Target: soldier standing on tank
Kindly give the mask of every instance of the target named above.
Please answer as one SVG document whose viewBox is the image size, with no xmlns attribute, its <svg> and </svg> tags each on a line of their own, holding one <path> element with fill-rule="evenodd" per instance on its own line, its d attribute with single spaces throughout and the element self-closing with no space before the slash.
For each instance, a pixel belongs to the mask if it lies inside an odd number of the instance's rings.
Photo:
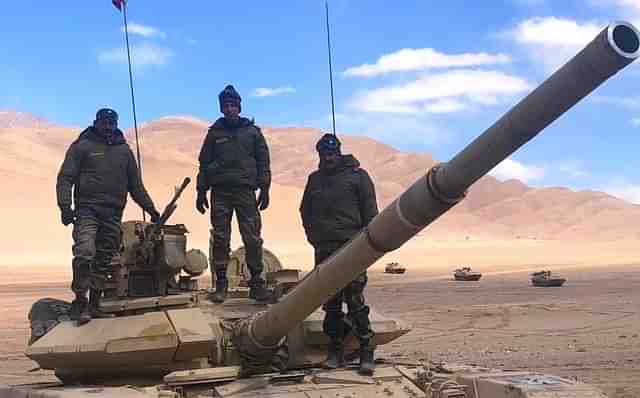
<svg viewBox="0 0 640 398">
<path fill-rule="evenodd" d="M 234 210 L 237 215 L 240 233 L 246 250 L 246 262 L 251 274 L 249 297 L 259 301 L 265 301 L 271 299 L 261 275 L 263 268 L 263 241 L 261 237 L 261 216 L 259 212 L 268 208 L 271 178 L 269 149 L 260 128 L 251 120 L 240 116 L 241 108 L 241 97 L 232 85 L 228 85 L 219 95 L 220 112 L 225 116 L 218 119 L 209 129 L 199 155 L 199 171 L 197 181 L 197 210 L 204 215 L 209 206 L 206 192 L 211 188 L 211 222 L 213 229 L 213 252 L 212 267 L 216 277 L 215 292 L 210 299 L 215 302 L 224 302 L 228 290 L 227 269 L 230 257 L 231 220 Z M 259 189 L 258 200 L 254 192 Z"/>
<path fill-rule="evenodd" d="M 374 185 L 367 172 L 361 168 L 358 160 L 352 155 L 342 155 L 340 142 L 335 135 L 325 133 L 317 143 L 316 147 L 320 158 L 319 169 L 311 174 L 308 179 L 300 208 L 301 216 L 307 239 L 314 248 L 316 267 L 342 246 L 363 228 L 377 215 L 378 211 Z M 373 333 L 369 318 L 369 308 L 365 303 L 363 292 L 367 282 L 367 276 L 365 271 L 323 305 L 325 317 L 323 324 L 323 329 L 330 339 L 326 366 L 333 369 L 344 365 L 344 348 L 345 326 L 342 306 L 345 301 L 348 308 L 348 315 L 352 322 L 354 335 L 358 337 L 360 344 L 360 373 L 370 375 L 374 370 L 374 356 Z"/>
<path fill-rule="evenodd" d="M 93 125 L 84 130 L 68 149 L 57 178 L 57 202 L 61 212 L 61 223 L 66 226 L 73 223 L 73 279 L 71 287 L 75 295 L 72 305 L 72 314 L 79 325 L 89 322 L 92 316 L 101 316 L 98 307 L 100 281 L 104 281 L 110 271 L 111 260 L 120 247 L 121 232 L 120 223 L 129 192 L 133 200 L 151 216 L 151 221 L 156 222 L 160 215 L 142 183 L 135 158 L 124 137 L 122 131 L 117 128 L 118 116 L 114 110 L 105 108 L 98 111 Z M 86 298 L 91 288 L 90 299 Z"/>
</svg>

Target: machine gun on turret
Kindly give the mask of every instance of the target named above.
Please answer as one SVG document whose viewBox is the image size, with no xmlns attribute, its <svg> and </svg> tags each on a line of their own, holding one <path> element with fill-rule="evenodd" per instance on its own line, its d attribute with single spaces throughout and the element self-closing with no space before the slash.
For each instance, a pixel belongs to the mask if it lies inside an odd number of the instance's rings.
<svg viewBox="0 0 640 398">
<path fill-rule="evenodd" d="M 180 186 L 176 186 L 174 194 L 172 198 L 165 208 L 157 222 L 144 226 L 140 223 L 138 230 L 135 231 L 140 239 L 140 244 L 136 251 L 139 259 L 138 263 L 152 264 L 155 252 L 156 242 L 159 238 L 164 227 L 169 219 L 177 208 L 177 201 L 191 181 L 190 177 L 185 177 L 185 178 Z"/>
<path fill-rule="evenodd" d="M 191 181 L 187 176 L 180 185 L 175 187 L 174 194 L 156 223 L 150 223 L 137 220 L 127 221 L 122 224 L 122 237 L 121 252 L 114 265 L 114 277 L 109 290 L 105 289 L 104 295 L 106 299 L 125 299 L 131 297 L 143 297 L 164 296 L 197 289 L 197 281 L 191 278 L 200 275 L 206 270 L 208 265 L 206 255 L 200 250 L 191 250 L 187 252 L 187 228 L 182 224 L 171 225 L 167 223 L 177 208 L 177 202 Z M 179 275 L 183 270 L 187 275 Z"/>
</svg>

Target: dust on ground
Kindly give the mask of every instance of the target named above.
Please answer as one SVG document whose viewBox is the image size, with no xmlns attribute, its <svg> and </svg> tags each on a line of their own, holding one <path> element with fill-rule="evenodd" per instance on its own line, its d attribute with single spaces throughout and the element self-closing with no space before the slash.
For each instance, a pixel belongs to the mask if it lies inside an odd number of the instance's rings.
<svg viewBox="0 0 640 398">
<path fill-rule="evenodd" d="M 390 275 L 377 271 L 369 273 L 369 285 L 366 291 L 367 299 L 378 312 L 410 322 L 415 326 L 410 333 L 378 350 L 379 356 L 400 361 L 432 360 L 510 369 L 541 371 L 579 380 L 599 386 L 611 398 L 640 397 L 640 318 L 636 310 L 640 304 L 640 264 L 622 266 L 568 268 L 561 271 L 569 280 L 562 288 L 538 288 L 530 286 L 527 271 L 485 273 L 480 282 L 456 282 L 441 272 L 408 269 L 405 275 Z M 31 304 L 40 297 L 70 298 L 67 282 L 54 284 L 0 285 L 0 383 L 16 384 L 30 380 L 46 381 L 52 379 L 51 373 L 43 371 L 27 372 L 37 366 L 22 355 L 29 329 L 26 317 Z"/>
</svg>

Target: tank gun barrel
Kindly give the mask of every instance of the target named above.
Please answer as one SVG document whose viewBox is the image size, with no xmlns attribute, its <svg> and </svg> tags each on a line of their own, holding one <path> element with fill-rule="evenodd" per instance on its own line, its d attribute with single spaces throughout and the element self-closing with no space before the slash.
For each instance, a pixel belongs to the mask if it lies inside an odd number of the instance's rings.
<svg viewBox="0 0 640 398">
<path fill-rule="evenodd" d="M 373 264 L 387 252 L 397 249 L 461 200 L 471 185 L 535 136 L 556 119 L 602 83 L 637 58 L 640 52 L 640 34 L 634 26 L 625 22 L 614 22 L 605 28 L 581 51 L 448 162 L 436 165 L 388 206 L 363 230 L 337 252 L 308 274 L 300 284 L 279 302 L 253 319 L 247 326 L 246 334 L 253 347 L 244 347 L 248 351 L 256 352 L 275 346 L 292 328 Z"/>
</svg>

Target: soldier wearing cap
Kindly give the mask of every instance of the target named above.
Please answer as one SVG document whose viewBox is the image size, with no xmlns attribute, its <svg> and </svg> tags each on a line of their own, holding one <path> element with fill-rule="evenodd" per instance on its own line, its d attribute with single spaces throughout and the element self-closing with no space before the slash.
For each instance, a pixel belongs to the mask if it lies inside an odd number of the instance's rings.
<svg viewBox="0 0 640 398">
<path fill-rule="evenodd" d="M 211 189 L 211 224 L 213 228 L 213 246 L 212 273 L 215 273 L 215 293 L 210 297 L 213 302 L 224 302 L 228 289 L 227 268 L 230 258 L 231 219 L 235 210 L 237 216 L 240 233 L 246 250 L 246 263 L 251 275 L 249 297 L 260 301 L 268 301 L 270 297 L 261 274 L 263 270 L 263 241 L 261 237 L 261 216 L 259 212 L 268 208 L 271 178 L 269 149 L 260 128 L 251 120 L 240 116 L 241 108 L 241 97 L 232 85 L 228 85 L 218 96 L 222 116 L 209 129 L 200 152 L 196 207 L 203 215 L 209 207 L 207 192 Z M 260 190 L 257 200 L 255 190 Z"/>
<path fill-rule="evenodd" d="M 114 110 L 105 108 L 98 111 L 93 125 L 84 130 L 68 149 L 63 163 L 60 168 L 57 179 L 57 203 L 60 209 L 62 224 L 66 226 L 73 223 L 73 279 L 71 287 L 75 295 L 72 305 L 72 316 L 81 325 L 90 321 L 92 316 L 99 316 L 98 303 L 101 293 L 99 289 L 100 281 L 109 276 L 111 259 L 119 249 L 121 233 L 120 224 L 128 193 L 132 196 L 133 200 L 149 214 L 152 222 L 156 222 L 160 215 L 142 183 L 135 158 L 121 130 L 117 128 L 118 116 Z"/>
<path fill-rule="evenodd" d="M 317 143 L 316 147 L 320 160 L 318 170 L 314 171 L 308 178 L 300 208 L 301 216 L 307 239 L 314 248 L 316 266 L 320 266 L 323 261 L 329 257 L 363 228 L 377 215 L 378 211 L 374 185 L 368 174 L 353 155 L 342 155 L 341 144 L 335 135 L 325 133 Z M 323 307 L 325 314 L 323 325 L 324 332 L 329 336 L 330 342 L 326 364 L 327 368 L 338 368 L 344 364 L 344 339 L 346 332 L 342 306 L 346 303 L 354 334 L 360 341 L 360 373 L 370 375 L 374 370 L 374 353 L 373 334 L 369 318 L 369 308 L 365 303 L 363 292 L 367 282 L 367 276 L 365 272 L 327 301 Z"/>
</svg>

